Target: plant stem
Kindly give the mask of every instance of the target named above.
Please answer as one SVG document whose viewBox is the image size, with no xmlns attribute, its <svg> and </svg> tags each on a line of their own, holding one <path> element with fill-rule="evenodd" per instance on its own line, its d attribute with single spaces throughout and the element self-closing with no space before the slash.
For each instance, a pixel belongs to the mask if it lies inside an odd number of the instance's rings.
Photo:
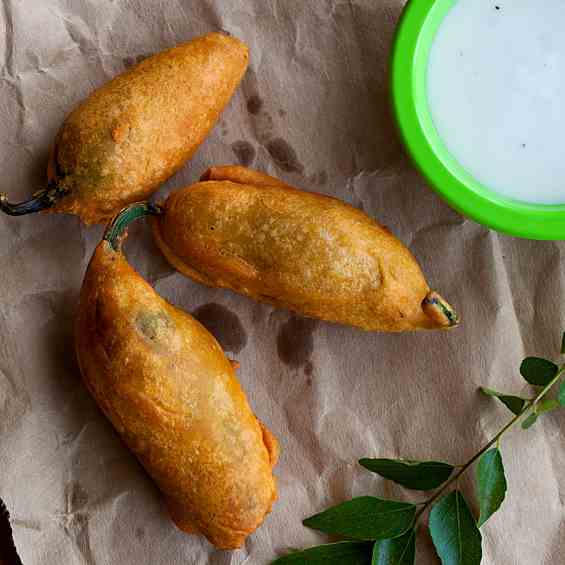
<svg viewBox="0 0 565 565">
<path fill-rule="evenodd" d="M 422 515 L 440 495 L 459 478 L 464 473 L 487 451 L 500 440 L 500 438 L 524 416 L 535 408 L 537 404 L 552 388 L 558 381 L 565 371 L 565 365 L 563 365 L 556 374 L 554 378 L 545 386 L 533 400 L 527 402 L 521 412 L 510 420 L 492 439 L 465 464 L 460 467 L 460 470 L 438 489 L 434 494 L 417 513 L 415 517 L 415 524 Z"/>
</svg>

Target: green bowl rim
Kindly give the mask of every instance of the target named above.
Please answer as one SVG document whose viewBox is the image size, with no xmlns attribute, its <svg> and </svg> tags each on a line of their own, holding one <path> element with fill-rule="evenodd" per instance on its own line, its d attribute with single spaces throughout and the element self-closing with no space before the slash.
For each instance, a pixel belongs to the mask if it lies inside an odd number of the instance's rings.
<svg viewBox="0 0 565 565">
<path fill-rule="evenodd" d="M 544 240 L 556 240 L 565 239 L 565 205 L 542 205 L 530 204 L 501 197 L 477 181 L 454 159 L 441 139 L 433 123 L 426 96 L 427 63 L 434 37 L 444 18 L 457 0 L 408 0 L 397 27 L 392 53 L 392 70 L 391 75 L 393 108 L 402 139 L 417 167 L 429 183 L 449 204 L 463 215 L 498 231 L 524 238 Z"/>
</svg>

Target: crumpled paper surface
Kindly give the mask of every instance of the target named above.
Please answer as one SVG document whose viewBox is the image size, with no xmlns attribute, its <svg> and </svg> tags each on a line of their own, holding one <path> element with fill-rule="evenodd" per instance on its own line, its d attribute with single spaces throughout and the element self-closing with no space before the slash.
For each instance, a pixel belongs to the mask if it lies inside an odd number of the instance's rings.
<svg viewBox="0 0 565 565">
<path fill-rule="evenodd" d="M 172 271 L 156 249 L 143 222 L 131 229 L 126 251 L 132 263 L 169 301 L 194 313 L 212 330 L 230 356 L 241 361 L 240 379 L 257 414 L 281 440 L 282 458 L 276 470 L 281 497 L 263 527 L 237 552 L 216 551 L 202 538 L 183 535 L 169 522 L 155 487 L 115 434 L 81 384 L 73 350 L 72 323 L 84 271 L 103 228 L 84 229 L 75 217 L 44 215 L 0 219 L 0 494 L 11 512 L 15 541 L 24 565 L 84 565 L 265 564 L 286 550 L 321 543 L 327 538 L 302 527 L 300 519 L 354 495 L 413 496 L 359 468 L 355 460 L 364 456 L 435 458 L 461 463 L 483 445 L 509 417 L 503 406 L 478 394 L 479 384 L 515 391 L 524 387 L 516 369 L 524 354 L 555 355 L 563 326 L 563 244 L 522 241 L 494 234 L 453 212 L 424 184 L 401 148 L 389 110 L 387 75 L 391 40 L 403 4 L 400 0 L 302 1 L 250 0 L 170 0 L 2 0 L 0 15 L 0 151 L 1 187 L 16 201 L 43 186 L 49 145 L 67 112 L 96 87 L 146 55 L 212 30 L 224 29 L 248 42 L 251 50 L 250 70 L 228 109 L 193 161 L 160 190 L 159 197 L 196 180 L 208 165 L 240 162 L 271 173 L 294 185 L 338 197 L 361 208 L 391 228 L 416 254 L 433 286 L 457 306 L 464 325 L 450 333 L 381 335 L 300 318 L 225 291 L 204 288 Z M 559 564 L 565 551 L 563 414 L 545 416 L 530 432 L 512 432 L 502 445 L 509 485 L 508 499 L 483 530 L 485 565 Z M 418 536 L 418 565 L 439 563 L 425 530 Z M 460 485 L 469 494 L 471 476 Z"/>
</svg>

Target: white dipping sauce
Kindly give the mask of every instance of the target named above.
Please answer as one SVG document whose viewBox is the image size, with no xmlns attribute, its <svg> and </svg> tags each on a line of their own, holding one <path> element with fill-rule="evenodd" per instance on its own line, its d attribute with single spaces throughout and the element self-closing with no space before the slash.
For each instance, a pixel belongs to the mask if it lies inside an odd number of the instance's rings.
<svg viewBox="0 0 565 565">
<path fill-rule="evenodd" d="M 550 204 L 565 203 L 565 0 L 458 0 L 441 25 L 431 50 L 428 72 L 428 99 L 433 120 L 440 136 L 455 159 L 474 177 L 489 189 L 509 198 L 534 203 Z"/>
</svg>

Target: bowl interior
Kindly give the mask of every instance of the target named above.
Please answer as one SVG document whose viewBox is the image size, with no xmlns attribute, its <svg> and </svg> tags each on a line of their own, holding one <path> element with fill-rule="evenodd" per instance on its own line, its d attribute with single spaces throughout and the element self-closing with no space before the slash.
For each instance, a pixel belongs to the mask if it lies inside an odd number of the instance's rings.
<svg viewBox="0 0 565 565">
<path fill-rule="evenodd" d="M 534 239 L 565 239 L 565 204 L 553 205 L 529 204 L 501 196 L 479 182 L 452 156 L 435 128 L 428 102 L 427 85 L 428 61 L 435 36 L 444 19 L 457 0 L 409 0 L 398 26 L 393 52 L 392 67 L 392 85 L 394 109 L 402 138 L 413 160 L 432 186 L 453 207 L 464 215 L 492 228 L 512 235 Z"/>
</svg>

